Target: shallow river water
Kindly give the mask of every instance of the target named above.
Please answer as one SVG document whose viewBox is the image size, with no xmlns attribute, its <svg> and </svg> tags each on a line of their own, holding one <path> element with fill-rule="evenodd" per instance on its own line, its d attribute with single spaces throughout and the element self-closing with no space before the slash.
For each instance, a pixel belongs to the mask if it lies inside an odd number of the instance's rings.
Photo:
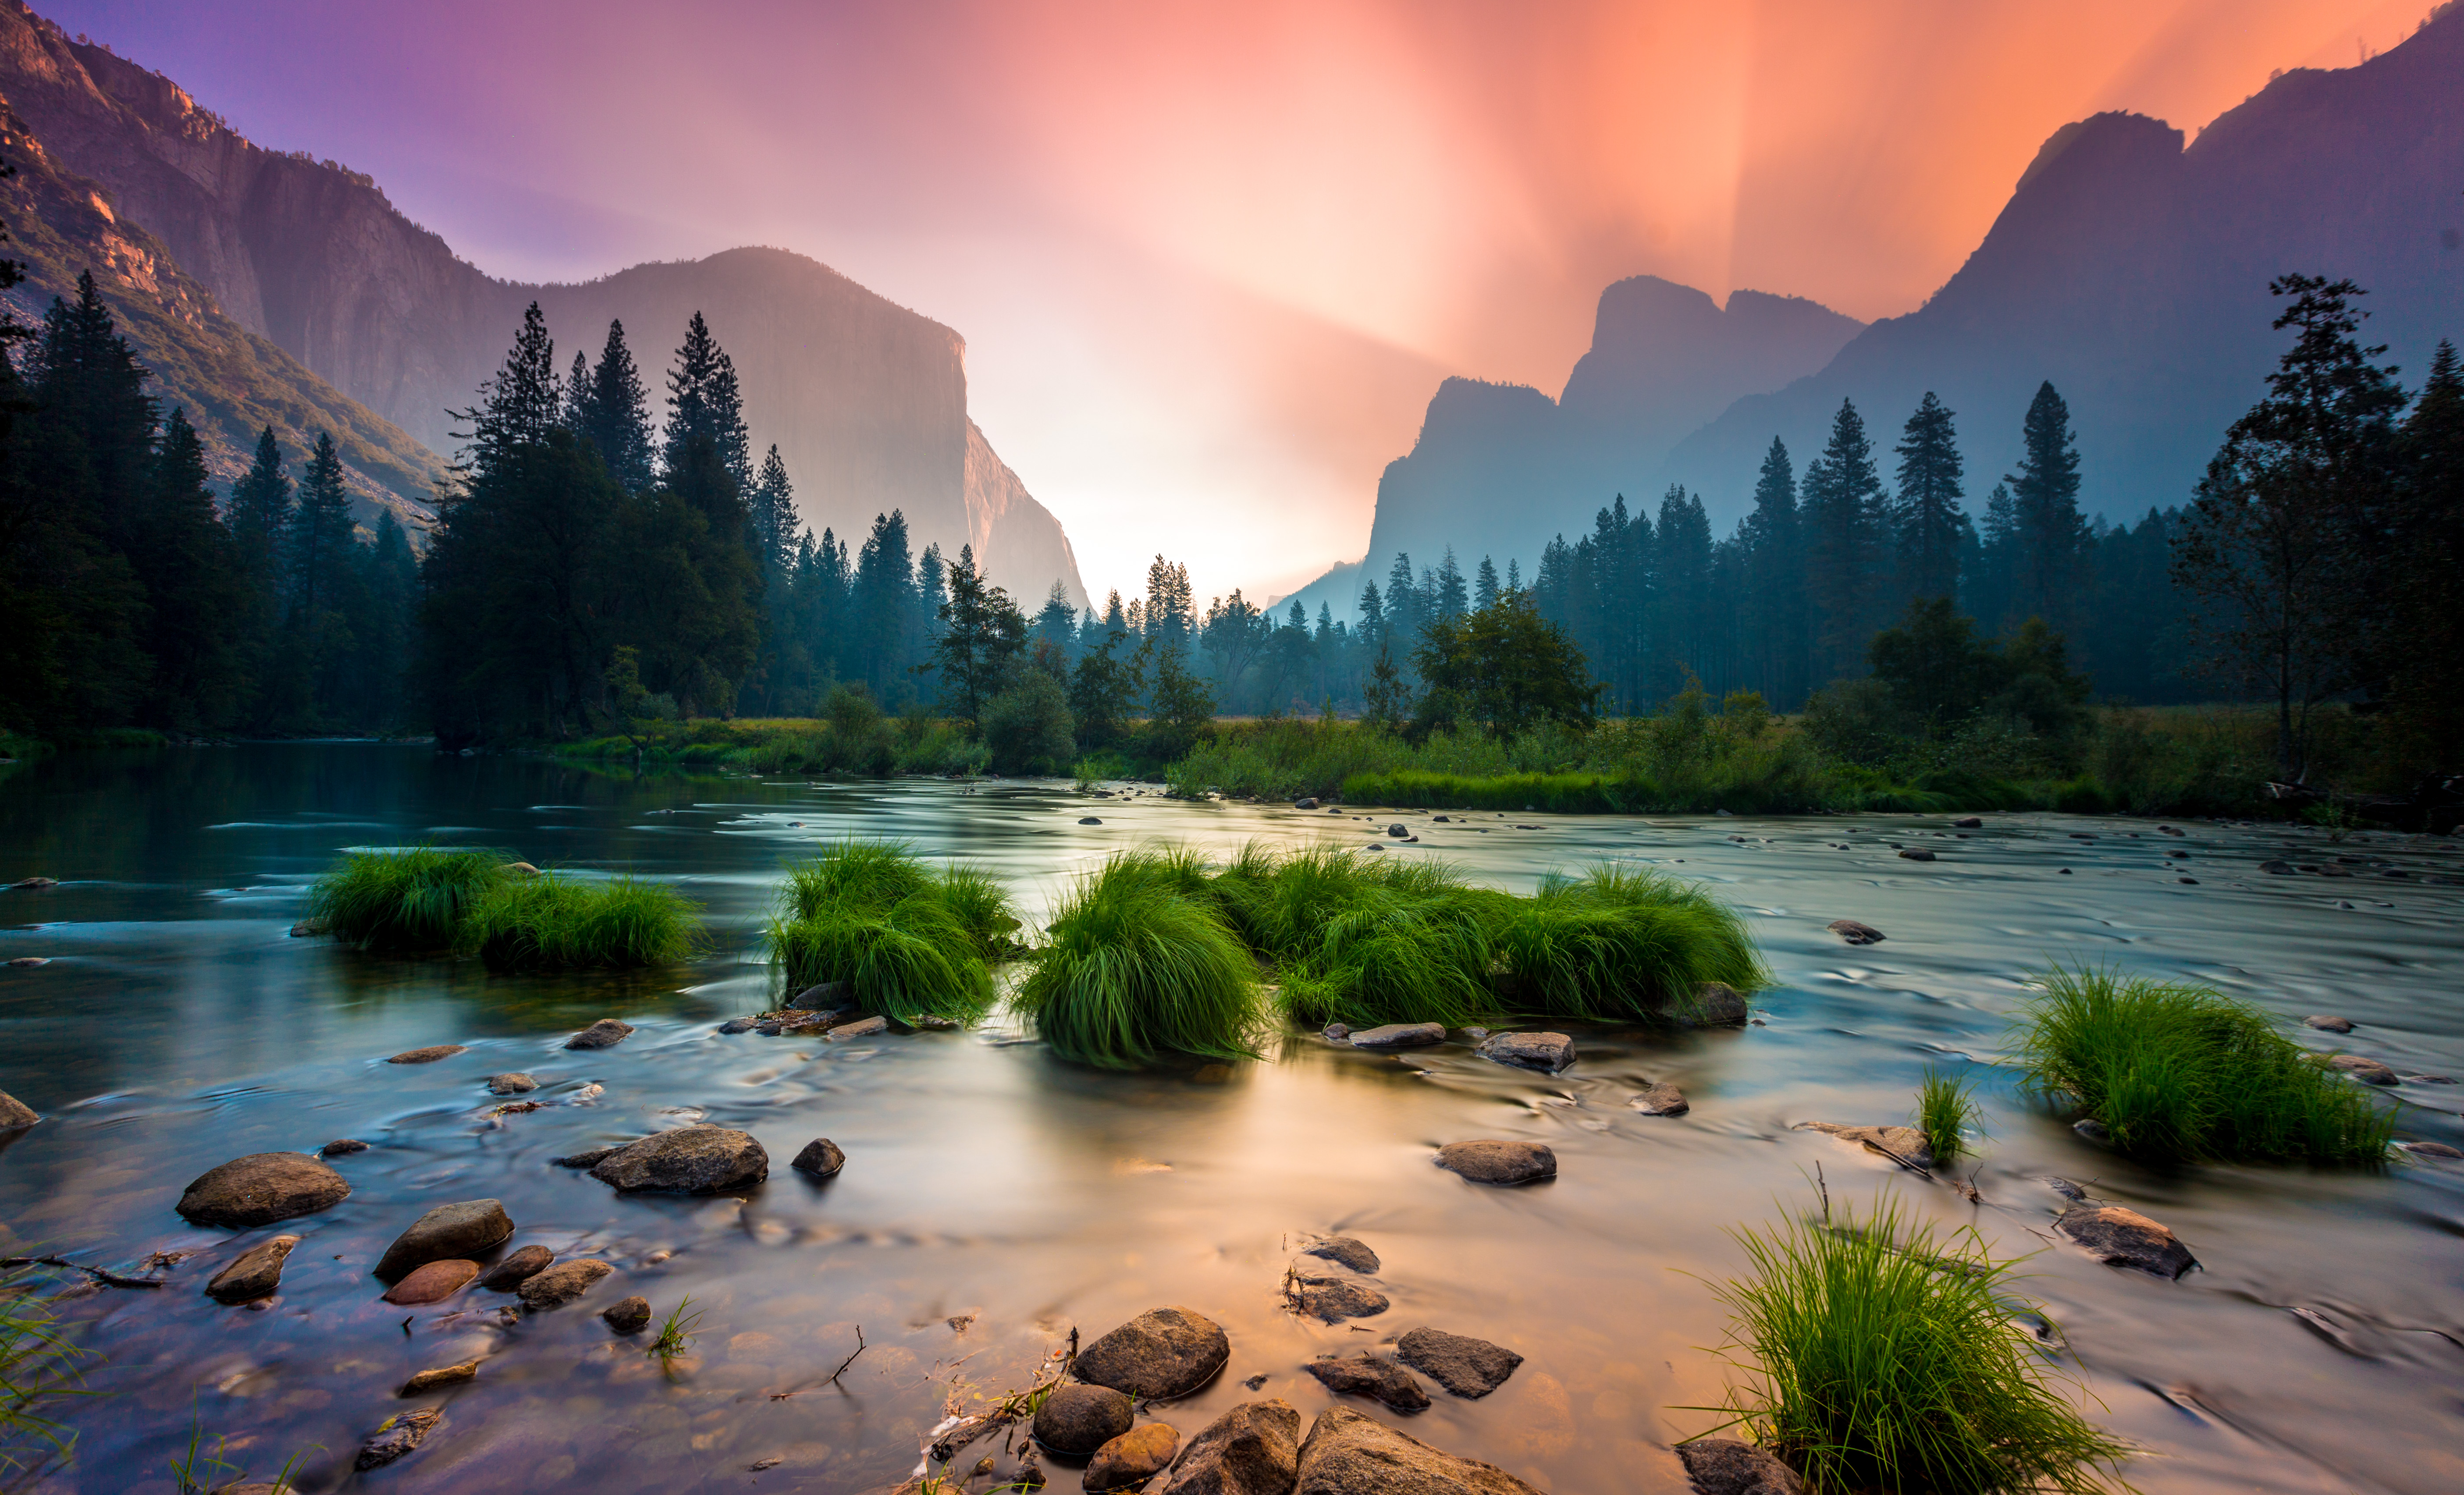
<svg viewBox="0 0 2464 1495">
<path fill-rule="evenodd" d="M 307 1490 L 869 1491 L 906 1479 L 944 1412 L 1027 1383 L 1047 1350 L 1164 1304 L 1193 1307 L 1227 1328 L 1232 1360 L 1211 1386 L 1151 1413 L 1189 1435 L 1238 1401 L 1283 1396 L 1308 1416 L 1335 1402 L 1301 1366 L 1427 1325 L 1505 1344 L 1526 1361 L 1498 1393 L 1386 1420 L 1556 1493 L 1683 1489 L 1671 1443 L 1718 1422 L 1724 1314 L 1711 1290 L 1742 1263 L 1730 1230 L 1812 1207 L 1817 1164 L 1838 1202 L 1892 1192 L 1925 1217 L 2021 1255 L 2101 1420 L 2145 1450 L 2125 1472 L 2143 1491 L 2453 1491 L 2464 1487 L 2464 1165 L 2407 1162 L 2379 1173 L 2133 1166 L 2083 1140 L 1992 1067 L 2031 973 L 2057 959 L 2209 981 L 2285 1018 L 2342 1012 L 2359 1025 L 2343 1040 L 2291 1025 L 2297 1041 L 2464 1078 L 2464 889 L 2453 843 L 2189 824 L 2002 815 L 1961 838 L 1942 818 L 1344 817 L 1274 806 L 1081 796 L 1065 784 L 639 780 L 391 746 L 303 744 L 68 757 L 0 780 L 0 881 L 48 873 L 58 888 L 0 893 L 0 956 L 52 961 L 0 972 L 0 1085 L 48 1118 L 0 1141 L 0 1255 L 51 1251 L 130 1273 L 153 1251 L 190 1251 L 156 1291 L 103 1289 L 61 1305 L 92 1358 L 76 1463 L 38 1488 L 165 1493 L 193 1424 L 254 1480 L 302 1452 Z M 717 1036 L 715 1022 L 774 1000 L 756 935 L 784 859 L 832 834 L 891 835 L 1004 876 L 1033 921 L 1104 852 L 1159 838 L 1225 849 L 1250 838 L 1362 845 L 1399 818 L 1420 838 L 1383 854 L 1451 858 L 1477 879 L 1524 891 L 1548 868 L 1622 858 L 1707 882 L 1745 912 L 1776 978 L 1747 1029 L 1681 1035 L 1578 1028 L 1579 1062 L 1553 1078 L 1496 1066 L 1458 1044 L 1384 1057 L 1292 1033 L 1258 1063 L 1125 1076 L 1068 1066 L 1007 1027 L 848 1041 Z M 622 869 L 674 883 L 708 909 L 708 956 L 656 976 L 492 977 L 473 963 L 385 959 L 287 935 L 309 880 L 342 848 L 427 842 L 501 846 L 538 864 Z M 576 1306 L 506 1323 L 487 1291 L 413 1311 L 383 1304 L 369 1267 L 399 1229 L 436 1202 L 499 1198 L 528 1242 L 620 1268 Z M 624 1197 L 548 1159 L 698 1117 L 754 1132 L 773 1158 L 770 1181 L 737 1198 Z M 187 1181 L 226 1158 L 349 1136 L 371 1149 L 335 1161 L 355 1192 L 335 1209 L 250 1233 L 190 1228 L 172 1210 Z M 1927 1066 L 1969 1072 L 1987 1103 L 1975 1203 L 1795 1122 L 1904 1122 Z M 2203 1265 L 2176 1283 L 2105 1267 L 2051 1240 L 2052 1175 L 2173 1226 Z M 1297 1246 L 1338 1231 L 1374 1246 L 1390 1312 L 1331 1328 L 1283 1310 L 1278 1286 Z M 349 1465 L 410 1373 L 484 1354 L 419 1451 L 376 1473 Z M 1545 1140 L 1561 1159 L 1553 1183 L 1495 1191 L 1432 1167 L 1435 1147 L 1476 1136 Z M 225 1261 L 277 1230 L 304 1235 L 270 1308 L 223 1308 L 200 1291 Z M 700 1313 L 689 1352 L 665 1371 L 595 1311 L 628 1292 Z M 2464 1145 L 2464 1087 L 2409 1082 L 2390 1093 L 2403 1137 Z M 518 1068 L 543 1080 L 539 1111 L 492 1119 L 482 1076 Z M 817 1186 L 784 1163 L 817 1135 L 845 1148 L 845 1173 Z M 610 1014 L 640 1029 L 610 1051 L 563 1050 L 569 1032 Z M 1641 1116 L 1629 1099 L 1657 1080 L 1685 1091 L 1689 1115 Z M 1885 931 L 1883 944 L 1849 949 L 1823 926 L 1847 915 Z M 2257 873 L 2285 848 L 2351 877 Z M 471 1049 L 427 1066 L 385 1066 L 385 1055 L 438 1043 Z M 1056 1495 L 1076 1491 L 1078 1470 L 1047 1458 Z"/>
</svg>

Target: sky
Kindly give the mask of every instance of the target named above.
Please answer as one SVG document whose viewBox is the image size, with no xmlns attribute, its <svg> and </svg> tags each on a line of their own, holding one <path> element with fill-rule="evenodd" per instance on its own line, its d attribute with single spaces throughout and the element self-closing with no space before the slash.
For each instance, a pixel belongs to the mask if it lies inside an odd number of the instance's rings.
<svg viewBox="0 0 2464 1495">
<path fill-rule="evenodd" d="M 1796 0 L 1446 3 L 912 0 L 843 5 L 801 0 L 429 0 L 415 8 L 356 0 L 37 0 L 42 13 L 172 77 L 258 144 L 333 159 L 374 176 L 397 206 L 486 272 L 513 279 L 584 280 L 634 264 L 763 243 L 805 253 L 967 339 L 971 411 L 998 451 L 1069 531 L 1088 586 L 1136 594 L 1155 554 L 1187 561 L 1198 595 L 1283 593 L 1365 549 L 1379 471 L 1410 448 L 1438 380 L 1451 373 L 1562 389 L 1605 285 L 1629 274 L 1808 297 L 1866 320 L 1914 310 L 1975 247 L 2046 135 L 2099 110 L 2138 110 L 2194 132 L 2288 68 L 2347 66 L 2411 33 L 2427 0 Z"/>
</svg>

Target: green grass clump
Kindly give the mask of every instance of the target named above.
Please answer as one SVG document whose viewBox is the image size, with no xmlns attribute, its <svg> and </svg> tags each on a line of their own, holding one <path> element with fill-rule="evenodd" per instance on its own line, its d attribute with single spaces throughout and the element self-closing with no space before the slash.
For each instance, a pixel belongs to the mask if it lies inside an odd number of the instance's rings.
<svg viewBox="0 0 2464 1495">
<path fill-rule="evenodd" d="M 2031 1084 L 2043 1092 L 2066 1095 L 2107 1128 L 2117 1148 L 2136 1155 L 2172 1159 L 2300 1159 L 2318 1162 L 2382 1162 L 2395 1127 L 2392 1113 L 2281 1035 L 2263 1013 L 2206 987 L 2057 967 L 2044 978 L 2045 994 L 2028 1006 L 2019 1050 Z"/>
<path fill-rule="evenodd" d="M 1924 1133 L 1929 1154 L 1938 1164 L 1947 1164 L 1967 1151 L 1965 1131 L 1979 1120 L 1981 1112 L 1967 1080 L 1927 1070 L 1922 1082 L 1915 1120 L 1917 1128 Z"/>
<path fill-rule="evenodd" d="M 1048 940 L 1012 1001 L 1058 1054 L 1074 1061 L 1115 1069 L 1149 1066 L 1167 1054 L 1252 1059 L 1261 1016 L 1257 965 L 1202 887 L 1195 895 L 1181 886 L 1186 857 L 1136 852 L 1115 856 L 1075 889 L 1049 926 Z"/>
<path fill-rule="evenodd" d="M 901 843 L 848 839 L 825 845 L 811 860 L 790 866 L 778 914 L 769 926 L 769 941 L 791 991 L 825 981 L 846 980 L 860 1006 L 908 1023 L 928 1015 L 973 1022 L 991 1009 L 995 992 L 988 961 L 1015 954 L 1019 922 L 999 881 L 976 869 L 958 867 L 935 871 Z"/>
<path fill-rule="evenodd" d="M 1683 1017 L 1705 982 L 1719 982 L 1749 992 L 1770 983 L 1751 941 L 1735 912 L 1697 886 L 1651 872 L 1603 863 L 1577 878 L 1553 873 L 1544 879 L 1535 898 L 1518 901 L 1498 935 L 1498 949 L 1519 1000 L 1553 1014 L 1594 1021 Z"/>
<path fill-rule="evenodd" d="M 2054 1351 L 2012 1330 L 2011 1318 L 2043 1311 L 2010 1292 L 2012 1263 L 1993 1261 L 1971 1226 L 1938 1245 L 1928 1224 L 1909 1224 L 1896 1201 L 1882 1200 L 1864 1220 L 1803 1220 L 1737 1234 L 1754 1270 L 1717 1290 L 1732 1312 L 1729 1357 L 1749 1370 L 1722 1408 L 1756 1440 L 1798 1469 L 1815 1495 L 1867 1491 L 1973 1495 L 2004 1491 L 2101 1492 L 2129 1447 L 2086 1420 L 2049 1370 Z"/>
<path fill-rule="evenodd" d="M 691 954 L 700 936 L 695 906 L 667 886 L 621 876 L 601 883 L 552 873 L 501 882 L 480 897 L 457 931 L 456 949 L 476 956 L 493 971 L 516 971 L 637 968 L 679 960 Z"/>
<path fill-rule="evenodd" d="M 370 950 L 406 951 L 438 950 L 452 944 L 458 925 L 478 902 L 509 880 L 502 866 L 512 859 L 506 853 L 484 849 L 451 849 L 424 846 L 399 850 L 352 853 L 311 886 L 308 915 L 333 935 Z"/>
</svg>

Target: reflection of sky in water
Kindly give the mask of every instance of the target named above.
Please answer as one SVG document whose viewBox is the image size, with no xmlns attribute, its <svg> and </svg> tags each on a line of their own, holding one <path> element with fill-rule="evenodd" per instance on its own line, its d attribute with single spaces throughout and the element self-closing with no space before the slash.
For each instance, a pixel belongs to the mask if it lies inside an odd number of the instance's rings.
<svg viewBox="0 0 2464 1495">
<path fill-rule="evenodd" d="M 985 1392 L 1019 1384 L 1054 1338 L 1178 1302 L 1226 1324 L 1235 1360 L 1214 1387 L 1158 1414 L 1187 1434 L 1251 1392 L 1327 1406 L 1304 1360 L 1380 1345 L 1420 1323 L 1500 1341 L 1529 1362 L 1485 1401 L 1439 1400 L 1409 1431 L 1560 1491 L 1682 1487 L 1664 1444 L 1719 1419 L 1672 1408 L 1718 1398 L 1720 1316 L 1702 1281 L 1736 1268 L 1728 1228 L 1801 1203 L 1817 1163 L 1839 1199 L 1889 1185 L 1943 1224 L 1975 1223 L 2006 1252 L 2036 1251 L 2057 1198 L 2034 1179 L 2057 1174 L 2175 1226 L 2208 1269 L 2167 1285 L 2046 1248 L 2028 1267 L 2117 1430 L 2164 1453 L 2128 1471 L 2145 1490 L 2453 1489 L 2450 1391 L 2464 1369 L 2453 1247 L 2464 1174 L 2408 1165 L 2380 1177 L 2257 1168 L 2145 1171 L 2092 1149 L 1980 1070 L 1990 1110 L 1975 1208 L 1792 1122 L 1903 1120 L 1923 1068 L 1997 1054 L 2028 972 L 2054 957 L 2210 980 L 2283 1016 L 2340 1011 L 2362 1025 L 2336 1044 L 2414 1072 L 2464 1073 L 2456 890 L 2377 873 L 2460 870 L 2418 843 L 2191 825 L 2178 842 L 2145 823 L 2002 816 L 1962 840 L 1927 817 L 1628 819 L 1381 814 L 1371 821 L 1258 806 L 1079 798 L 1063 786 L 624 780 L 541 762 L 363 746 L 296 746 L 62 759 L 19 773 L 0 794 L 0 870 L 61 876 L 67 887 L 1 897 L 0 954 L 59 956 L 41 971 L 0 971 L 0 1084 L 53 1118 L 0 1147 L 0 1244 L 63 1249 L 122 1266 L 157 1248 L 207 1248 L 162 1294 L 109 1294 L 75 1304 L 111 1396 L 77 1408 L 85 1479 L 153 1479 L 197 1413 L 240 1439 L 253 1478 L 312 1444 L 326 1468 L 399 1405 L 389 1391 L 413 1369 L 487 1354 L 428 1447 L 382 1478 L 403 1490 L 670 1489 L 781 1458 L 762 1487 L 859 1491 L 904 1478 L 957 1374 Z M 1582 1061 L 1555 1078 L 1497 1068 L 1457 1044 L 1387 1059 L 1291 1035 L 1270 1062 L 1183 1073 L 1110 1076 L 1062 1066 L 1009 1028 L 852 1042 L 714 1037 L 712 1022 L 774 999 L 756 941 L 783 861 L 838 835 L 888 835 L 1003 875 L 1034 921 L 1108 850 L 1159 838 L 1227 849 L 1251 837 L 1365 844 L 1397 820 L 1475 879 L 1527 890 L 1544 871 L 1614 855 L 1715 882 L 1747 912 L 1780 981 L 1742 1034 L 1578 1033 Z M 686 971 L 580 978 L 492 978 L 472 963 L 376 959 L 286 934 L 309 878 L 345 844 L 415 844 L 440 828 L 539 863 L 677 880 L 710 911 L 714 949 Z M 410 1335 L 363 1274 L 395 1231 L 437 1201 L 498 1197 L 531 1241 L 621 1268 L 577 1307 L 497 1329 L 485 1292 L 413 1313 Z M 340 1163 L 354 1198 L 308 1220 L 273 1311 L 219 1309 L 194 1290 L 235 1247 L 170 1211 L 186 1180 L 227 1157 L 345 1135 L 375 1146 Z M 775 1172 L 748 1199 L 621 1198 L 547 1159 L 685 1121 L 693 1111 L 761 1137 Z M 1353 1331 L 1279 1313 L 1274 1293 L 1290 1246 L 1333 1229 L 1370 1241 L 1394 1308 Z M 1560 1152 L 1561 1178 L 1533 1192 L 1482 1191 L 1427 1165 L 1433 1146 L 1474 1135 L 1544 1139 Z M 671 1383 L 594 1316 L 627 1291 L 706 1311 L 691 1360 Z M 2404 1135 L 2459 1142 L 2459 1088 L 2406 1085 Z M 541 1110 L 494 1117 L 481 1078 L 510 1068 L 537 1075 Z M 847 1173 L 817 1186 L 783 1165 L 816 1134 L 847 1150 Z M 2260 876 L 2255 863 L 2289 846 L 2313 866 L 2354 855 L 2347 880 Z M 640 1026 L 615 1050 L 566 1051 L 564 1036 L 606 1014 Z M 1690 1115 L 1641 1117 L 1628 1099 L 1658 1080 L 1686 1091 Z M 1845 914 L 1883 929 L 1884 943 L 1852 951 L 1821 927 Z M 443 1042 L 471 1051 L 429 1066 L 386 1066 L 385 1054 Z M 871 1347 L 837 1390 L 810 1391 L 851 1349 L 858 1325 Z M 1891 842 L 1937 850 L 1929 866 L 1897 859 Z"/>
</svg>

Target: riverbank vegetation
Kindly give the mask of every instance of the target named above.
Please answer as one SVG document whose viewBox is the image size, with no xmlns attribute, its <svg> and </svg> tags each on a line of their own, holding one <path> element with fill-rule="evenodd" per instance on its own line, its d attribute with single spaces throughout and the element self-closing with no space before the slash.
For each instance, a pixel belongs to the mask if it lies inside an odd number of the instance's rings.
<svg viewBox="0 0 2464 1495">
<path fill-rule="evenodd" d="M 2056 1351 L 2013 1329 L 2013 1318 L 2045 1316 L 2010 1287 L 2013 1264 L 1993 1259 L 1972 1226 L 1938 1242 L 1929 1223 L 1912 1220 L 1898 1201 L 1884 1197 L 1864 1218 L 1800 1220 L 1735 1232 L 1752 1270 L 1715 1290 L 1733 1314 L 1727 1355 L 1746 1373 L 1723 1410 L 1757 1442 L 1796 1468 L 1815 1495 L 1875 1490 L 1979 1495 L 2004 1490 L 2089 1495 L 2114 1487 L 2129 1446 L 2087 1421 L 2074 1404 L 2079 1392 L 2051 1372 Z"/>
<path fill-rule="evenodd" d="M 590 882 L 552 871 L 500 881 L 477 899 L 456 932 L 454 945 L 458 954 L 476 956 L 492 972 L 638 968 L 684 959 L 700 940 L 696 907 L 671 888 L 625 876 Z"/>
<path fill-rule="evenodd" d="M 991 961 L 1010 953 L 1019 921 L 998 881 L 964 868 L 931 868 L 900 843 L 849 839 L 825 845 L 810 859 L 791 865 L 767 937 L 790 993 L 823 982 L 845 981 L 859 1007 L 910 1024 L 926 1016 L 971 1023 L 994 1005 Z"/>
<path fill-rule="evenodd" d="M 2251 1159 L 2370 1164 L 2384 1160 L 2394 1131 L 2393 1110 L 2285 1038 L 2263 1013 L 2207 987 L 2117 976 L 2110 971 L 2057 967 L 2042 977 L 2043 994 L 2028 1005 L 2019 1048 L 2021 1067 L 2036 1089 L 2076 1106 L 2105 1128 L 2118 1150 L 2167 1160 Z"/>
</svg>

